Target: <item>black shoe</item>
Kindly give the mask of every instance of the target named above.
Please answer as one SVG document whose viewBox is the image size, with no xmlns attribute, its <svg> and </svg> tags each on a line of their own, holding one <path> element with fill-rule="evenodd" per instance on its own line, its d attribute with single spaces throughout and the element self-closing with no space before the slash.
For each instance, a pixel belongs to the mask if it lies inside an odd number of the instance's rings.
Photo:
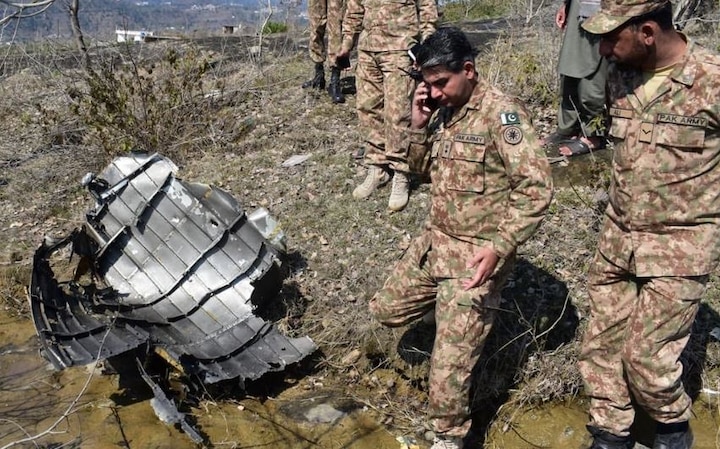
<svg viewBox="0 0 720 449">
<path fill-rule="evenodd" d="M 332 67 L 331 70 L 330 84 L 328 90 L 330 96 L 333 103 L 344 103 L 345 99 L 340 86 L 340 69 L 336 67 Z"/>
<path fill-rule="evenodd" d="M 658 423 L 653 449 L 691 449 L 694 439 L 692 432 L 687 421 L 679 423 L 667 424 Z"/>
<path fill-rule="evenodd" d="M 593 441 L 588 449 L 633 449 L 634 443 L 630 437 L 623 437 L 615 435 L 603 430 L 601 430 L 591 426 L 586 426 L 593 437 Z"/>
<path fill-rule="evenodd" d="M 308 88 L 312 88 L 321 90 L 325 89 L 326 81 L 325 83 L 324 68 L 323 63 L 315 63 L 315 73 L 312 79 L 307 81 L 302 84 L 302 88 L 306 89 Z"/>
</svg>

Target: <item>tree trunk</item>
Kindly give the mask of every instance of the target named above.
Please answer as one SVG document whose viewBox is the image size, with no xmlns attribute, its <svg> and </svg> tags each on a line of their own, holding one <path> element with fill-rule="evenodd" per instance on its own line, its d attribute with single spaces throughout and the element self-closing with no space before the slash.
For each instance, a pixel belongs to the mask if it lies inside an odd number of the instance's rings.
<svg viewBox="0 0 720 449">
<path fill-rule="evenodd" d="M 68 6 L 72 30 L 81 58 L 81 62 L 82 66 L 86 71 L 90 70 L 91 63 L 90 58 L 80 25 L 79 18 L 80 0 L 72 0 Z"/>
</svg>

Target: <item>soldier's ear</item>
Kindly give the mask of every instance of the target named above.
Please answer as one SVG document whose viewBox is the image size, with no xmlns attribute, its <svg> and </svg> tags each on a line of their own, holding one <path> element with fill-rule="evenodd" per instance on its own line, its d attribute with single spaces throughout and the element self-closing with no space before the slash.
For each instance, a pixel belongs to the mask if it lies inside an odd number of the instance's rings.
<svg viewBox="0 0 720 449">
<path fill-rule="evenodd" d="M 475 68 L 474 63 L 470 61 L 467 61 L 463 63 L 463 72 L 467 79 L 470 80 L 474 78 L 476 72 Z"/>
<path fill-rule="evenodd" d="M 648 46 L 652 45 L 655 41 L 660 28 L 658 26 L 655 22 L 649 21 L 640 24 L 638 28 L 640 33 L 640 36 L 644 44 Z"/>
</svg>

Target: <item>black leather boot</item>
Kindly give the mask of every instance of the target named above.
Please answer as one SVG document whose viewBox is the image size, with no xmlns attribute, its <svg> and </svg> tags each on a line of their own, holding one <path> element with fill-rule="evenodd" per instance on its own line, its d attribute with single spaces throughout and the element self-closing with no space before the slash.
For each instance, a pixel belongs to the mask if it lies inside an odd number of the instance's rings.
<svg viewBox="0 0 720 449">
<path fill-rule="evenodd" d="M 593 437 L 593 441 L 588 449 L 633 449 L 634 443 L 630 437 L 623 437 L 615 435 L 603 430 L 601 430 L 591 426 L 586 427 Z"/>
<path fill-rule="evenodd" d="M 687 421 L 679 423 L 667 424 L 659 423 L 657 426 L 655 439 L 653 449 L 691 449 L 694 440 L 692 432 Z"/>
<path fill-rule="evenodd" d="M 326 82 L 325 83 L 324 68 L 323 63 L 315 63 L 315 73 L 312 79 L 307 81 L 302 84 L 302 88 L 306 89 L 308 88 L 312 88 L 321 90 L 325 88 Z"/>
<path fill-rule="evenodd" d="M 336 67 L 331 67 L 331 73 L 330 82 L 328 90 L 330 96 L 333 103 L 344 103 L 345 99 L 340 86 L 340 69 Z"/>
</svg>

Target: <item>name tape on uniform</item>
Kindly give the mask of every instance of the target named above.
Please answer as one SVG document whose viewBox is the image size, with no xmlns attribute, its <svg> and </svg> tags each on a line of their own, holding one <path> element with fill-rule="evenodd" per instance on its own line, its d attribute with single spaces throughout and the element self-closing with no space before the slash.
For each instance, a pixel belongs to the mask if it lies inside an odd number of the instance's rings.
<svg viewBox="0 0 720 449">
<path fill-rule="evenodd" d="M 618 117 L 622 118 L 631 119 L 633 116 L 633 111 L 630 109 L 623 109 L 614 107 L 610 107 L 609 114 L 614 117 Z"/>
<path fill-rule="evenodd" d="M 675 115 L 673 114 L 657 113 L 657 123 L 666 123 L 682 125 L 700 127 L 707 127 L 709 121 L 705 118 L 688 116 Z"/>
<path fill-rule="evenodd" d="M 484 136 L 467 134 L 458 134 L 454 136 L 454 141 L 464 143 L 483 145 L 485 142 Z"/>
</svg>

